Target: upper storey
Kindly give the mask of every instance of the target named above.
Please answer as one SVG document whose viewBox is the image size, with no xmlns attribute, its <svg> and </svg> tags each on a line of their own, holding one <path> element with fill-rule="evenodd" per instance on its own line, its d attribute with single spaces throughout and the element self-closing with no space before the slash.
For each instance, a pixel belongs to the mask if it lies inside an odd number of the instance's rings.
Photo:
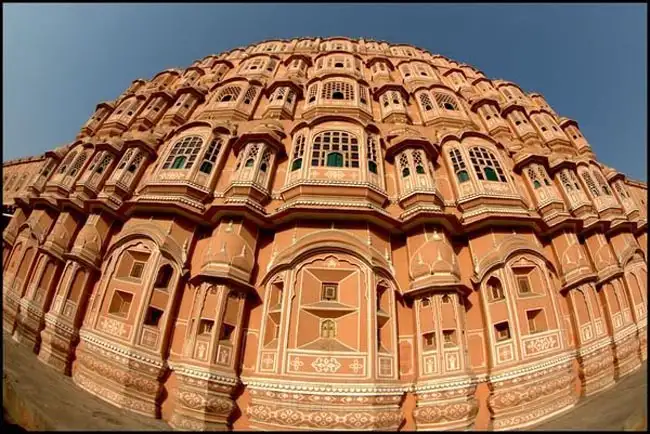
<svg viewBox="0 0 650 434">
<path fill-rule="evenodd" d="M 3 178 L 3 198 L 2 202 L 4 207 L 14 207 L 14 198 L 24 193 L 31 182 L 41 170 L 45 159 L 44 156 L 37 156 L 35 157 L 21 158 L 3 162 L 2 174 Z"/>
<path fill-rule="evenodd" d="M 526 224 L 559 227 L 565 221 L 581 219 L 589 226 L 599 217 L 614 225 L 627 220 L 644 221 L 640 199 L 626 192 L 624 176 L 599 164 L 575 121 L 559 116 L 539 93 L 528 93 L 512 82 L 490 79 L 474 67 L 407 45 L 345 38 L 270 40 L 198 60 L 185 69 L 166 69 L 148 80 L 136 79 L 116 100 L 100 103 L 72 143 L 44 154 L 42 167 L 15 203 L 90 211 L 102 209 L 121 219 L 137 211 L 164 210 L 194 217 L 199 222 L 217 221 L 224 212 L 253 213 L 260 222 L 286 222 L 307 209 L 322 215 L 342 207 L 391 227 L 431 218 L 450 219 L 453 226 L 479 224 L 493 218 L 517 218 Z"/>
</svg>

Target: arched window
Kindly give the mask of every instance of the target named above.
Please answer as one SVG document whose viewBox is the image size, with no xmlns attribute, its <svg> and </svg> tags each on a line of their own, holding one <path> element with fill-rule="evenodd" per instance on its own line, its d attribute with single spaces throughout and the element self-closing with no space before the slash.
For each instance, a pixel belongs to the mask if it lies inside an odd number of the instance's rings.
<svg viewBox="0 0 650 434">
<path fill-rule="evenodd" d="M 492 301 L 501 300 L 505 299 L 504 295 L 503 288 L 499 280 L 495 277 L 491 277 L 487 283 L 488 295 Z"/>
<path fill-rule="evenodd" d="M 614 182 L 614 187 L 621 198 L 629 198 L 629 194 L 625 191 L 624 187 L 622 186 L 620 182 L 616 182 L 615 184 Z"/>
<path fill-rule="evenodd" d="M 543 167 L 538 165 L 537 168 L 537 170 L 539 174 L 541 179 L 544 181 L 545 185 L 550 186 L 551 184 L 546 172 Z"/>
<path fill-rule="evenodd" d="M 593 170 L 593 173 L 595 178 L 598 182 L 600 185 L 602 190 L 605 195 L 611 195 L 611 193 L 608 187 L 607 183 L 601 174 L 597 170 Z"/>
<path fill-rule="evenodd" d="M 314 84 L 309 89 L 308 103 L 312 103 L 312 102 L 316 101 L 317 93 L 317 86 L 318 85 Z"/>
<path fill-rule="evenodd" d="M 291 166 L 291 171 L 299 170 L 302 166 L 302 162 L 304 154 L 305 142 L 304 134 L 298 135 L 294 144 L 293 153 L 293 160 Z"/>
<path fill-rule="evenodd" d="M 199 136 L 187 136 L 177 142 L 173 147 L 168 157 L 163 166 L 163 169 L 184 169 L 186 170 L 191 168 L 201 148 L 203 141 Z"/>
<path fill-rule="evenodd" d="M 409 163 L 408 158 L 406 153 L 402 153 L 399 160 L 402 177 L 405 178 L 409 177 L 410 175 Z"/>
<path fill-rule="evenodd" d="M 167 289 L 171 280 L 173 273 L 173 268 L 168 264 L 164 264 L 159 270 L 155 281 L 154 288 L 159 289 Z"/>
<path fill-rule="evenodd" d="M 423 92 L 419 94 L 419 97 L 420 103 L 424 111 L 430 111 L 433 109 L 433 105 L 429 96 L 427 92 Z"/>
<path fill-rule="evenodd" d="M 264 152 L 260 161 L 260 164 L 259 169 L 261 173 L 265 173 L 267 172 L 271 154 L 270 148 L 266 148 Z"/>
<path fill-rule="evenodd" d="M 413 150 L 412 153 L 413 162 L 415 166 L 416 172 L 418 174 L 425 174 L 424 163 L 424 161 L 422 153 L 420 150 Z"/>
<path fill-rule="evenodd" d="M 58 172 L 60 174 L 65 172 L 72 160 L 72 159 L 76 157 L 77 152 L 75 151 L 70 153 L 66 156 L 66 157 Z"/>
<path fill-rule="evenodd" d="M 126 152 L 122 158 L 122 159 L 117 168 L 118 169 L 122 169 L 124 168 L 131 157 L 134 151 L 134 149 L 133 148 L 129 148 Z"/>
<path fill-rule="evenodd" d="M 211 142 L 204 156 L 203 161 L 201 165 L 199 170 L 203 173 L 210 174 L 216 161 L 220 151 L 222 144 L 222 140 L 219 138 L 214 138 Z"/>
<path fill-rule="evenodd" d="M 359 168 L 359 150 L 358 141 L 355 136 L 343 131 L 327 131 L 317 135 L 314 139 L 312 147 L 312 166 L 327 166 L 334 167 Z M 331 154 L 336 154 L 330 158 Z"/>
<path fill-rule="evenodd" d="M 79 171 L 88 157 L 88 151 L 83 151 L 77 158 L 72 165 L 69 174 L 69 176 L 75 176 Z"/>
<path fill-rule="evenodd" d="M 582 172 L 582 176 L 584 180 L 587 185 L 589 190 L 594 197 L 599 197 L 600 193 L 589 173 L 586 171 Z"/>
<path fill-rule="evenodd" d="M 239 96 L 241 92 L 241 88 L 238 86 L 228 86 L 220 91 L 215 100 L 221 103 L 230 102 L 236 101 Z"/>
<path fill-rule="evenodd" d="M 539 181 L 538 180 L 534 180 L 533 184 L 535 189 L 537 189 L 541 187 L 541 185 Z"/>
<path fill-rule="evenodd" d="M 482 147 L 477 147 L 470 148 L 469 152 L 470 160 L 473 166 L 475 172 L 479 180 L 483 180 L 503 182 L 507 182 L 506 178 L 495 155 L 490 151 Z"/>
<path fill-rule="evenodd" d="M 349 101 L 354 99 L 354 88 L 352 84 L 344 82 L 330 81 L 331 82 L 324 83 L 321 92 L 321 98 L 328 100 L 347 100 Z"/>
<path fill-rule="evenodd" d="M 321 324 L 320 330 L 320 334 L 321 338 L 336 338 L 336 325 L 334 321 L 330 319 L 326 319 L 328 320 L 324 320 Z"/>
<path fill-rule="evenodd" d="M 442 109 L 452 111 L 458 111 L 458 104 L 454 97 L 448 94 L 439 92 L 434 92 L 434 97 L 438 106 Z"/>
<path fill-rule="evenodd" d="M 459 183 L 463 183 L 469 181 L 469 177 L 465 163 L 461 154 L 458 149 L 453 148 L 449 151 L 449 155 L 452 163 L 453 169 Z"/>
<path fill-rule="evenodd" d="M 143 160 L 145 155 L 143 152 L 139 152 L 133 160 L 129 165 L 127 169 L 128 172 L 133 173 L 136 171 Z"/>
<path fill-rule="evenodd" d="M 253 86 L 251 86 L 246 92 L 246 93 L 243 100 L 244 104 L 251 104 L 254 100 L 257 93 L 257 88 Z"/>
<path fill-rule="evenodd" d="M 566 170 L 559 172 L 559 176 L 560 180 L 566 189 L 568 191 L 572 191 L 573 187 L 567 176 Z"/>
<path fill-rule="evenodd" d="M 96 173 L 101 174 L 108 166 L 112 161 L 113 157 L 110 153 L 106 152 L 98 166 L 95 169 Z"/>
<path fill-rule="evenodd" d="M 371 173 L 378 174 L 377 155 L 376 140 L 372 137 L 370 135 L 367 140 L 367 151 L 368 165 L 368 169 Z"/>
</svg>

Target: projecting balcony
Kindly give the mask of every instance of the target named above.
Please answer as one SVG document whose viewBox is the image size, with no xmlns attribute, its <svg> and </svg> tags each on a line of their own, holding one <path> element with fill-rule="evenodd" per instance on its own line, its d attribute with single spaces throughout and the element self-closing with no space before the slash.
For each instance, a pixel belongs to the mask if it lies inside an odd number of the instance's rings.
<svg viewBox="0 0 650 434">
<path fill-rule="evenodd" d="M 311 102 L 307 101 L 302 113 L 302 119 L 311 120 L 321 116 L 326 116 L 337 115 L 351 117 L 366 123 L 372 122 L 373 118 L 369 105 L 369 101 L 364 100 L 362 101 L 352 100 L 318 98 Z"/>
</svg>

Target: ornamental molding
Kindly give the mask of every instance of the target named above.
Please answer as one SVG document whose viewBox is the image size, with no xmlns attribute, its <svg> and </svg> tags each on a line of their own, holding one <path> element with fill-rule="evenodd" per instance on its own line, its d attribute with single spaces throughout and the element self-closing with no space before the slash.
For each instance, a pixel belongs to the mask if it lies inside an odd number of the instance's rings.
<svg viewBox="0 0 650 434">
<path fill-rule="evenodd" d="M 79 333 L 81 340 L 98 346 L 110 352 L 124 356 L 132 360 L 136 360 L 157 368 L 165 368 L 168 366 L 167 362 L 161 359 L 153 359 L 132 348 L 128 348 L 121 345 L 109 343 L 93 333 L 82 329 Z"/>
</svg>

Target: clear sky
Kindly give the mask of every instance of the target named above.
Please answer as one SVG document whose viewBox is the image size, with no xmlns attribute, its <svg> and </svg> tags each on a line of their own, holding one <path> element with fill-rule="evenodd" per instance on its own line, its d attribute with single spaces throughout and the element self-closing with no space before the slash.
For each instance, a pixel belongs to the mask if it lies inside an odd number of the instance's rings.
<svg viewBox="0 0 650 434">
<path fill-rule="evenodd" d="M 168 67 L 187 67 L 196 59 L 271 38 L 349 36 L 411 44 L 477 67 L 489 77 L 514 81 L 526 91 L 540 91 L 559 114 L 576 120 L 601 161 L 639 180 L 647 180 L 647 4 L 552 4 L 502 5 L 480 4 L 237 4 L 3 4 L 3 160 L 37 154 L 72 141 L 99 101 L 114 100 L 136 78 L 148 78 Z"/>
</svg>

